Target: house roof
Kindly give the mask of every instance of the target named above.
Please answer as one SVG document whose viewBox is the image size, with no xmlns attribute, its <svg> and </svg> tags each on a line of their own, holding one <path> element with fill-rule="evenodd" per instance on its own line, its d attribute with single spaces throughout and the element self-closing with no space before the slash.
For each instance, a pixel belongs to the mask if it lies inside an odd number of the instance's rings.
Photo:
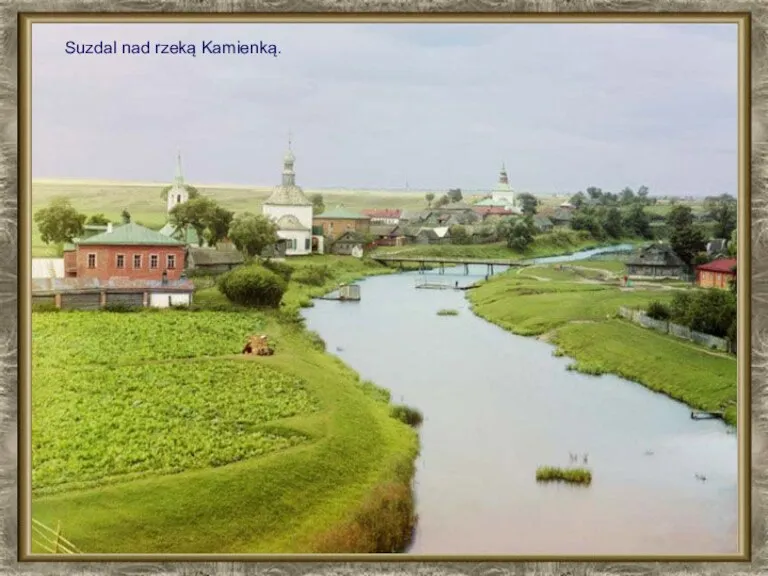
<svg viewBox="0 0 768 576">
<path fill-rule="evenodd" d="M 347 231 L 336 239 L 333 244 L 343 243 L 364 244 L 366 239 L 362 234 L 356 231 Z"/>
<path fill-rule="evenodd" d="M 323 213 L 315 217 L 316 220 L 330 219 L 339 220 L 347 219 L 352 220 L 369 220 L 369 217 L 353 211 L 348 210 L 342 206 L 337 206 L 337 207 Z"/>
<path fill-rule="evenodd" d="M 390 236 L 398 229 L 398 225 L 372 225 L 370 228 L 370 233 L 375 236 Z"/>
<path fill-rule="evenodd" d="M 561 208 L 557 208 L 554 213 L 547 216 L 553 221 L 570 221 L 573 219 L 573 215 L 570 210 Z"/>
<path fill-rule="evenodd" d="M 728 243 L 726 239 L 717 238 L 709 241 L 707 245 L 707 250 L 711 252 L 717 252 L 724 251 L 726 248 Z"/>
<path fill-rule="evenodd" d="M 461 201 L 460 202 L 451 203 L 441 206 L 438 210 L 454 211 L 465 210 L 472 210 L 473 206 Z"/>
<path fill-rule="evenodd" d="M 194 285 L 190 279 L 168 280 L 165 285 L 159 280 L 140 280 L 124 278 L 111 278 L 107 280 L 101 280 L 93 278 L 74 277 L 76 278 L 49 278 L 32 280 L 32 292 L 71 291 L 105 289 L 122 289 L 135 290 L 152 288 L 185 291 L 194 291 Z"/>
<path fill-rule="evenodd" d="M 515 211 L 511 210 L 506 206 L 477 206 L 472 209 L 479 214 L 484 216 L 491 215 L 512 215 L 516 213 Z"/>
<path fill-rule="evenodd" d="M 548 226 L 552 225 L 551 219 L 546 216 L 536 215 L 535 215 L 533 219 L 533 220 L 536 225 L 543 226 Z"/>
<path fill-rule="evenodd" d="M 211 248 L 188 248 L 189 255 L 194 261 L 195 265 L 199 265 L 240 264 L 244 262 L 243 256 L 239 251 L 233 250 L 219 250 Z"/>
<path fill-rule="evenodd" d="M 191 226 L 186 226 L 186 235 L 183 230 L 170 222 L 167 222 L 159 231 L 159 233 L 176 239 L 191 245 L 200 244 L 199 237 L 195 229 Z"/>
<path fill-rule="evenodd" d="M 735 268 L 737 265 L 737 259 L 719 259 L 709 263 L 698 266 L 696 270 L 735 274 Z"/>
<path fill-rule="evenodd" d="M 663 244 L 653 244 L 643 248 L 636 254 L 628 259 L 626 263 L 628 265 L 662 266 L 673 267 L 680 267 L 685 265 L 678 255 L 673 251 L 669 245 Z"/>
<path fill-rule="evenodd" d="M 363 210 L 362 213 L 372 218 L 380 218 L 395 219 L 399 219 L 403 211 L 400 209 L 384 208 L 386 209 L 371 209 Z"/>
<path fill-rule="evenodd" d="M 118 245 L 183 246 L 182 242 L 153 230 L 144 227 L 135 223 L 129 223 L 113 228 L 112 232 L 105 232 L 79 241 L 78 245 Z"/>
<path fill-rule="evenodd" d="M 297 217 L 291 214 L 286 214 L 277 219 L 276 224 L 279 230 L 286 231 L 306 231 L 311 229 L 302 224 Z"/>
</svg>

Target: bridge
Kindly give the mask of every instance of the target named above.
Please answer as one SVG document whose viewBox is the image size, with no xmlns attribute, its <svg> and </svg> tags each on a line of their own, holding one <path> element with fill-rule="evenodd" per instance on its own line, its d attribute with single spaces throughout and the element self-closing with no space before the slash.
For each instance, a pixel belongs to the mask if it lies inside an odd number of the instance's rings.
<svg viewBox="0 0 768 576">
<path fill-rule="evenodd" d="M 446 266 L 464 266 L 464 273 L 469 274 L 469 265 L 486 265 L 489 274 L 493 274 L 494 270 L 494 266 L 511 267 L 524 267 L 532 265 L 526 261 L 507 259 L 477 258 L 447 257 L 409 256 L 400 256 L 396 254 L 371 255 L 371 259 L 383 264 L 392 264 L 401 265 L 407 263 L 419 263 L 419 272 L 423 272 L 428 267 L 439 267 L 441 275 L 443 274 Z"/>
</svg>

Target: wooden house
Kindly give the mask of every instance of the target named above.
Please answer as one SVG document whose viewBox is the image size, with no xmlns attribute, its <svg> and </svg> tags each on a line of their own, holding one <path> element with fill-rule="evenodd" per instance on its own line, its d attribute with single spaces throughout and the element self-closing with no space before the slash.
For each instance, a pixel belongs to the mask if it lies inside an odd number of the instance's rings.
<svg viewBox="0 0 768 576">
<path fill-rule="evenodd" d="M 696 284 L 703 288 L 729 289 L 732 281 L 735 281 L 737 272 L 737 260 L 732 258 L 723 258 L 701 265 L 696 268 Z"/>
<path fill-rule="evenodd" d="M 683 279 L 686 275 L 686 266 L 682 259 L 666 244 L 656 243 L 645 247 L 640 250 L 626 261 L 627 276 L 631 278 L 668 279 Z"/>
</svg>

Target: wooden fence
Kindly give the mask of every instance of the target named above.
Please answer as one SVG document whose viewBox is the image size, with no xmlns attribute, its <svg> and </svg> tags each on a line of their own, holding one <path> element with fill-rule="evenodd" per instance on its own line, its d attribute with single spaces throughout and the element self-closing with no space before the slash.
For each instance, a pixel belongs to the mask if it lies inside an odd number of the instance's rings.
<svg viewBox="0 0 768 576">
<path fill-rule="evenodd" d="M 32 518 L 32 544 L 48 553 L 57 554 L 82 554 L 82 552 L 71 542 L 62 535 L 60 522 L 55 530 Z"/>
</svg>

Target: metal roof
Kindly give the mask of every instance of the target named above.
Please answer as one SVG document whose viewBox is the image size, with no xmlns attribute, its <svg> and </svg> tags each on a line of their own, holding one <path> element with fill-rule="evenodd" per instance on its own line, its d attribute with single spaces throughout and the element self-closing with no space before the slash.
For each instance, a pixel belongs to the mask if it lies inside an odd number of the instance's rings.
<svg viewBox="0 0 768 576">
<path fill-rule="evenodd" d="M 135 223 L 129 223 L 115 227 L 111 232 L 108 231 L 79 241 L 78 245 L 146 245 L 157 246 L 161 245 L 172 246 L 182 246 L 183 243 L 158 232 L 144 227 Z"/>
</svg>

